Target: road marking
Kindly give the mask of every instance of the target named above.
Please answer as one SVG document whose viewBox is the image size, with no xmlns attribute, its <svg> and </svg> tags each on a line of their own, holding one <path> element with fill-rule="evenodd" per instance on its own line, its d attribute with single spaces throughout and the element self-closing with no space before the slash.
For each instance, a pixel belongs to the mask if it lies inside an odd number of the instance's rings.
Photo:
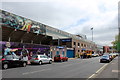
<svg viewBox="0 0 120 80">
<path fill-rule="evenodd" d="M 103 71 L 108 64 L 112 64 L 113 61 L 110 62 L 110 63 L 103 65 L 100 69 L 90 76 L 87 80 L 89 80 L 91 78 L 95 78 L 96 74 L 97 76 L 99 72 L 100 75 L 100 70 L 102 73 L 102 69 Z M 118 72 L 119 72 L 119 71 L 118 70 Z"/>
<path fill-rule="evenodd" d="M 50 70 L 52 69 L 44 69 L 40 70 L 31 72 L 27 72 L 22 74 L 23 75 L 31 74 L 44 71 Z"/>
<path fill-rule="evenodd" d="M 91 78 L 95 78 L 95 77 L 99 72 L 100 74 L 100 70 L 101 71 L 109 64 L 106 64 L 104 65 L 98 70 L 87 79 L 88 80 Z"/>
<path fill-rule="evenodd" d="M 98 73 L 108 65 L 109 64 L 105 64 L 105 65 L 101 67 L 97 72 L 96 70 L 96 75 Z"/>
<path fill-rule="evenodd" d="M 110 63 L 113 64 L 117 64 L 115 63 Z"/>
<path fill-rule="evenodd" d="M 120 73 L 120 70 L 112 70 L 112 72 L 118 73 L 119 71 Z"/>
</svg>

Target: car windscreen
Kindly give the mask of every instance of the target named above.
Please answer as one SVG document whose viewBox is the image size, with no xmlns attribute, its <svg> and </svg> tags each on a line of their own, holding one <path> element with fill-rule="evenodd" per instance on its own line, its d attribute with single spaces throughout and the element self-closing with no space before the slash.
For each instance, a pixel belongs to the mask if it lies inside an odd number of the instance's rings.
<svg viewBox="0 0 120 80">
<path fill-rule="evenodd" d="M 102 58 L 110 58 L 107 56 L 102 56 Z"/>
<path fill-rule="evenodd" d="M 3 57 L 7 60 L 13 60 L 15 58 L 11 55 L 7 55 Z"/>
<path fill-rule="evenodd" d="M 55 57 L 60 57 L 60 55 L 55 55 Z"/>
<path fill-rule="evenodd" d="M 2 56 L 0 56 L 0 61 L 2 58 Z"/>
<path fill-rule="evenodd" d="M 2 56 L 0 56 L 0 59 L 2 59 Z"/>
</svg>

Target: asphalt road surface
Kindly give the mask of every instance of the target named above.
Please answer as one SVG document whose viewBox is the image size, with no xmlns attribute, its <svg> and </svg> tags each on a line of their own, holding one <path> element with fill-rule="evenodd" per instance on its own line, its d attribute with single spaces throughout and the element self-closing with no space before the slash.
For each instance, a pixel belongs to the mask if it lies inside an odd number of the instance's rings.
<svg viewBox="0 0 120 80">
<path fill-rule="evenodd" d="M 29 65 L 26 67 L 22 67 L 10 68 L 6 70 L 3 70 L 2 73 L 2 77 L 5 78 L 93 78 L 95 72 L 96 74 L 96 71 L 100 71 L 102 67 L 103 68 L 105 66 L 109 66 L 108 64 L 110 63 L 99 63 L 99 61 L 100 57 L 93 57 L 95 58 L 85 59 L 78 59 L 68 60 L 68 62 L 54 62 L 51 64 L 35 65 Z"/>
</svg>

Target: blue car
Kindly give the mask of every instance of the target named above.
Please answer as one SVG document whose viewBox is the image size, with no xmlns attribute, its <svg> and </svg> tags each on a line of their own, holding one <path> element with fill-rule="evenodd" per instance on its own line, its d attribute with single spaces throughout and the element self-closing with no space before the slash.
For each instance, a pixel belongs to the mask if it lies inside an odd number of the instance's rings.
<svg viewBox="0 0 120 80">
<path fill-rule="evenodd" d="M 104 62 L 108 62 L 108 64 L 111 60 L 109 55 L 103 55 L 100 59 L 100 63 Z"/>
</svg>

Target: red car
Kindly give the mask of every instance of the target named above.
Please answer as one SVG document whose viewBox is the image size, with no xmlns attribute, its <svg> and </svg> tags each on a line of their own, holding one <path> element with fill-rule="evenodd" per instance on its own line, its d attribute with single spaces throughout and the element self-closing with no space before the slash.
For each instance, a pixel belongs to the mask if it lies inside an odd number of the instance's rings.
<svg viewBox="0 0 120 80">
<path fill-rule="evenodd" d="M 60 55 L 55 55 L 54 60 L 54 62 L 61 61 L 61 62 L 68 61 L 68 57 L 67 57 Z"/>
</svg>

